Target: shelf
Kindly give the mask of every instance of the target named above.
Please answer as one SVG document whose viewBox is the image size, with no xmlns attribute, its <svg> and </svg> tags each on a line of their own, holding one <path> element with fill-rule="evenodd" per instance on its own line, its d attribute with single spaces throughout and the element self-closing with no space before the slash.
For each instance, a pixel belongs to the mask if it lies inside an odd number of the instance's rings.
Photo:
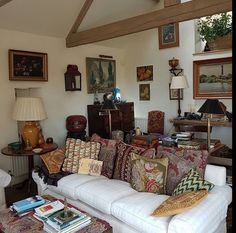
<svg viewBox="0 0 236 233">
<path fill-rule="evenodd" d="M 201 52 L 197 52 L 192 55 L 195 56 L 200 56 L 198 55 L 202 56 L 207 55 L 219 54 L 230 53 L 231 52 L 232 54 L 232 49 L 226 49 L 222 50 L 217 50 L 211 51 Z"/>
</svg>

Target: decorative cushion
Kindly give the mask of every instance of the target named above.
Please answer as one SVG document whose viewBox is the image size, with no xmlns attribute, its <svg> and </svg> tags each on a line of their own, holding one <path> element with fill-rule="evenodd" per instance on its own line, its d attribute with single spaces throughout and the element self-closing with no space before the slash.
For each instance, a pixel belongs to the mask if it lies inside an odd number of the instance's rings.
<svg viewBox="0 0 236 233">
<path fill-rule="evenodd" d="M 80 160 L 79 165 L 78 174 L 82 174 L 97 175 L 97 176 L 101 175 L 102 166 L 103 162 L 101 161 L 96 160 L 92 159 L 83 158 L 81 159 Z"/>
<path fill-rule="evenodd" d="M 154 148 L 146 149 L 140 147 L 136 147 L 131 145 L 129 145 L 121 141 L 117 143 L 117 156 L 115 164 L 115 168 L 113 178 L 125 181 L 130 182 L 131 172 L 131 153 L 133 152 L 145 157 L 153 158 L 155 155 L 155 150 Z"/>
<path fill-rule="evenodd" d="M 60 170 L 64 160 L 65 156 L 65 149 L 56 149 L 56 150 L 49 152 L 45 154 L 40 155 L 40 157 L 43 161 L 46 166 L 49 173 L 50 174 L 57 173 L 61 171 L 62 170 Z"/>
<path fill-rule="evenodd" d="M 175 188 L 184 176 L 188 173 L 191 168 L 196 168 L 196 169 L 202 177 L 204 177 L 205 169 L 207 163 L 208 151 L 206 150 L 192 150 L 180 148 L 166 147 L 160 145 L 157 149 L 157 157 L 160 158 L 165 158 L 165 157 L 169 159 L 168 172 L 166 184 L 166 194 L 170 196 L 173 192 Z M 181 152 L 179 151 L 184 150 Z"/>
<path fill-rule="evenodd" d="M 168 158 L 156 159 L 152 159 L 144 157 L 134 153 L 131 153 L 131 160 L 132 158 L 131 165 L 131 185 L 135 190 L 145 192 L 150 192 L 160 194 L 164 194 L 165 192 L 165 187 L 167 174 L 168 162 Z"/>
<path fill-rule="evenodd" d="M 201 178 L 199 173 L 194 169 L 191 169 L 187 175 L 183 178 L 174 190 L 172 194 L 173 195 L 177 195 L 185 192 L 202 190 L 204 189 L 208 191 L 210 191 L 214 186 L 215 185 Z"/>
<path fill-rule="evenodd" d="M 116 156 L 116 140 L 106 139 L 103 138 L 96 134 L 93 134 L 90 141 L 94 142 L 98 142 L 101 144 L 101 148 L 98 156 L 98 160 L 103 161 L 102 171 L 101 174 L 109 178 L 112 178 L 114 172 L 114 168 Z"/>
<path fill-rule="evenodd" d="M 173 215 L 181 213 L 196 206 L 198 204 L 208 195 L 208 191 L 206 190 L 201 190 L 199 191 L 187 192 L 180 194 L 176 196 L 172 196 L 170 197 L 159 206 L 151 215 L 156 217 Z"/>
<path fill-rule="evenodd" d="M 62 170 L 65 171 L 73 173 L 78 173 L 79 162 L 81 158 L 99 159 L 98 158 L 98 154 L 100 150 L 100 143 L 96 142 L 85 142 L 79 139 L 69 138 L 67 138 L 66 143 L 66 150 L 65 157 L 63 165 Z"/>
</svg>

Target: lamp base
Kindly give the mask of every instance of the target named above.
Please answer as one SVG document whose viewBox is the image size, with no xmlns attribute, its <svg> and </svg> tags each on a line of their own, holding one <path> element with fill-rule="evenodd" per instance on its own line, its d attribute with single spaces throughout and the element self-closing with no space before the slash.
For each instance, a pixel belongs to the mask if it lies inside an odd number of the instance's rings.
<svg viewBox="0 0 236 233">
<path fill-rule="evenodd" d="M 39 137 L 39 129 L 36 125 L 35 122 L 27 121 L 29 122 L 25 122 L 25 125 L 22 130 L 22 135 L 25 145 L 26 145 L 30 144 L 32 148 L 36 147 L 38 145 Z"/>
</svg>

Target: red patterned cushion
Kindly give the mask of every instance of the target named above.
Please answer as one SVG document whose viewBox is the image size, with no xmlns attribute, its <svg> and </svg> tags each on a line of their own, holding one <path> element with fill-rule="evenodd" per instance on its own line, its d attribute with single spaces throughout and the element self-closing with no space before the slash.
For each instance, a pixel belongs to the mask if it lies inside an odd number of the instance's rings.
<svg viewBox="0 0 236 233">
<path fill-rule="evenodd" d="M 62 169 L 63 171 L 72 173 L 76 173 L 78 172 L 79 164 L 79 160 L 82 158 L 98 159 L 98 154 L 100 150 L 100 143 L 96 142 L 85 142 L 79 139 L 69 138 L 67 138 L 66 143 L 66 149 L 65 158 Z"/>
<path fill-rule="evenodd" d="M 93 134 L 91 138 L 91 141 L 98 142 L 101 144 L 101 149 L 98 156 L 98 160 L 103 161 L 102 171 L 101 174 L 109 178 L 112 178 L 114 172 L 114 168 L 116 156 L 116 146 L 117 142 L 114 140 L 101 138 L 99 135 L 95 134 Z"/>
<path fill-rule="evenodd" d="M 179 183 L 184 176 L 188 173 L 191 168 L 195 168 L 199 173 L 202 177 L 204 177 L 208 154 L 209 154 L 207 150 L 193 150 L 181 148 L 169 147 L 162 146 L 160 145 L 157 149 L 157 157 L 161 158 L 165 158 L 166 156 L 169 160 L 168 171 L 166 186 L 166 193 L 167 195 L 171 195 L 175 188 Z"/>
<path fill-rule="evenodd" d="M 121 141 L 117 143 L 117 156 L 115 164 L 115 169 L 113 177 L 115 179 L 117 179 L 125 181 L 130 182 L 131 178 L 131 152 L 136 153 L 142 156 L 148 157 L 150 158 L 154 158 L 155 154 L 155 150 L 154 148 L 146 149 L 143 148 L 130 145 L 127 144 Z"/>
</svg>

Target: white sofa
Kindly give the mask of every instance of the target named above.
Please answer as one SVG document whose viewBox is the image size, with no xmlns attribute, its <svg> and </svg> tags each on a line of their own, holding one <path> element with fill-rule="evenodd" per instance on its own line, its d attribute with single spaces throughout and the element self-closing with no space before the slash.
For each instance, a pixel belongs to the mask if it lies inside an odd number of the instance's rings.
<svg viewBox="0 0 236 233">
<path fill-rule="evenodd" d="M 230 186 L 226 185 L 226 171 L 225 167 L 210 165 L 206 165 L 205 179 L 215 184 L 215 186 L 204 200 L 194 208 L 177 215 L 165 217 L 153 217 L 149 215 L 164 201 L 169 197 L 166 195 L 157 195 L 152 193 L 142 192 L 138 192 L 131 188 L 129 183 L 122 181 L 113 179 L 109 179 L 103 176 L 95 176 L 76 174 L 72 174 L 63 178 L 58 181 L 58 187 L 44 184 L 42 179 L 33 171 L 32 176 L 38 187 L 38 192 L 40 195 L 49 194 L 57 198 L 67 197 L 70 203 L 94 216 L 104 219 L 112 225 L 114 233 L 226 233 L 226 223 L 227 209 L 232 200 L 232 190 Z"/>
</svg>

